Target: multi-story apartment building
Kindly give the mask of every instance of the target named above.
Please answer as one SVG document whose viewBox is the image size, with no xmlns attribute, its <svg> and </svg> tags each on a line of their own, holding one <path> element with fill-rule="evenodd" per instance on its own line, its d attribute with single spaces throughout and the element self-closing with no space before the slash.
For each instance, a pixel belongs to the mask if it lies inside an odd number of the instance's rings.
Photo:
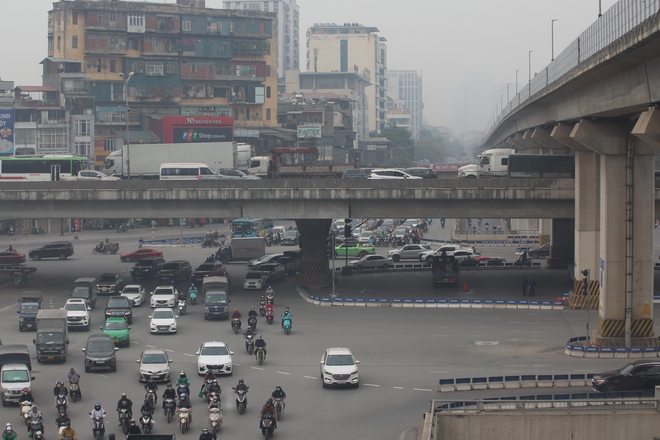
<svg viewBox="0 0 660 440">
<path fill-rule="evenodd" d="M 387 89 L 385 73 L 387 69 L 387 48 L 385 39 L 378 36 L 376 27 L 369 27 L 356 23 L 346 23 L 342 25 L 324 23 L 311 26 L 307 32 L 307 72 L 356 72 L 367 78 L 372 85 L 366 89 L 368 118 L 366 122 L 369 132 L 380 132 L 386 125 L 386 111 Z"/>
<path fill-rule="evenodd" d="M 388 106 L 388 120 L 390 124 L 395 123 L 400 126 L 406 126 L 411 132 L 414 139 L 418 139 L 420 130 L 422 126 L 423 118 L 422 78 L 415 70 L 387 70 L 387 83 L 388 87 L 387 92 L 392 99 L 394 104 L 393 106 Z M 403 123 L 407 121 L 407 126 Z"/>
<path fill-rule="evenodd" d="M 299 39 L 299 18 L 300 12 L 296 0 L 240 0 L 236 1 L 232 0 L 224 0 L 223 2 L 225 9 L 232 9 L 248 11 L 254 11 L 273 12 L 277 14 L 277 30 L 278 28 L 277 41 L 278 64 L 277 72 L 278 78 L 284 78 L 285 74 L 287 70 L 299 70 L 300 66 Z"/>
<path fill-rule="evenodd" d="M 55 2 L 48 16 L 48 57 L 80 63 L 80 70 L 70 82 L 78 84 L 93 99 L 96 124 L 96 146 L 108 150 L 116 147 L 116 133 L 130 126 L 131 131 L 138 128 L 143 115 L 193 115 L 232 116 L 237 127 L 270 127 L 276 125 L 277 90 L 277 22 L 275 13 L 205 8 L 205 0 L 177 0 L 175 4 L 164 4 L 110 0 L 76 0 Z"/>
</svg>

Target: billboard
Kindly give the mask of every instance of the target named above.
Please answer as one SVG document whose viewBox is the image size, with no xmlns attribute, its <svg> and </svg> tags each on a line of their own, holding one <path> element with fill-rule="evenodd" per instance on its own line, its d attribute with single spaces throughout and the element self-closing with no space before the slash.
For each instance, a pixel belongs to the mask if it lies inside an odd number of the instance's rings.
<svg viewBox="0 0 660 440">
<path fill-rule="evenodd" d="M 322 130 L 321 125 L 299 125 L 297 128 L 297 134 L 298 138 L 322 138 Z"/>
<path fill-rule="evenodd" d="M 5 110 L 0 110 L 0 156 L 6 156 L 14 154 L 14 109 L 7 109 Z"/>
<path fill-rule="evenodd" d="M 233 141 L 233 117 L 207 116 L 164 116 L 162 119 L 162 130 L 152 130 L 153 132 L 162 131 L 156 135 L 161 135 L 163 143 L 171 143 L 228 142 Z"/>
<path fill-rule="evenodd" d="M 211 142 L 231 142 L 233 139 L 233 132 L 232 128 L 217 128 L 210 127 L 206 128 L 173 128 L 173 143 L 188 143 Z"/>
</svg>

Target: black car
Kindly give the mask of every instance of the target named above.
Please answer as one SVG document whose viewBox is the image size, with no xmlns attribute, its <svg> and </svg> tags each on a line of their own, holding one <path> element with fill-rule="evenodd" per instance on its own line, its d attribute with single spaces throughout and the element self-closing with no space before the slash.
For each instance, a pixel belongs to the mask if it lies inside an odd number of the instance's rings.
<svg viewBox="0 0 660 440">
<path fill-rule="evenodd" d="M 103 273 L 97 280 L 97 290 L 98 294 L 118 295 L 121 291 L 125 285 L 124 280 L 116 273 Z"/>
<path fill-rule="evenodd" d="M 28 257 L 36 261 L 45 258 L 58 258 L 63 260 L 74 254 L 74 248 L 72 243 L 68 241 L 59 241 L 57 242 L 53 242 L 36 249 L 29 250 Z"/>
<path fill-rule="evenodd" d="M 342 175 L 342 179 L 367 179 L 368 174 L 369 175 L 373 168 L 360 168 L 358 169 L 353 169 L 345 170 Z"/>
<path fill-rule="evenodd" d="M 289 230 L 284 233 L 281 239 L 281 245 L 297 245 L 299 244 L 300 236 L 299 232 L 295 230 Z"/>
<path fill-rule="evenodd" d="M 132 324 L 132 303 L 127 297 L 123 296 L 111 296 L 108 301 L 105 308 L 105 318 L 114 317 L 124 317 L 128 324 Z"/>
<path fill-rule="evenodd" d="M 135 263 L 135 264 L 131 269 L 130 273 L 133 280 L 142 279 L 149 279 L 154 278 L 158 276 L 162 267 L 165 263 L 164 258 L 160 257 L 147 257 Z"/>
<path fill-rule="evenodd" d="M 266 282 L 270 282 L 274 281 L 278 279 L 282 280 L 285 275 L 285 269 L 283 265 L 278 263 L 261 263 L 255 269 L 262 272 L 262 276 Z"/>
<path fill-rule="evenodd" d="M 602 392 L 608 392 L 632 390 L 642 390 L 655 389 L 655 387 L 660 385 L 660 360 L 654 359 L 640 359 L 625 365 L 621 368 L 617 370 L 600 373 L 593 376 L 592 383 L 592 387 L 595 391 Z"/>
<path fill-rule="evenodd" d="M 226 273 L 224 266 L 221 262 L 205 262 L 198 267 L 195 271 L 193 276 L 195 283 L 201 284 L 204 277 L 208 274 L 213 272 Z"/>
<path fill-rule="evenodd" d="M 528 254 L 529 258 L 535 259 L 543 257 L 548 257 L 550 254 L 550 249 L 551 245 L 549 243 L 528 250 Z"/>
<path fill-rule="evenodd" d="M 402 170 L 405 172 L 413 176 L 421 177 L 425 179 L 437 179 L 438 175 L 432 168 L 420 167 L 412 167 Z"/>
<path fill-rule="evenodd" d="M 159 276 L 159 280 L 162 282 L 168 282 L 184 280 L 191 280 L 192 276 L 192 268 L 191 264 L 187 261 L 183 260 L 175 260 L 177 261 L 166 262 L 161 268 Z"/>
<path fill-rule="evenodd" d="M 85 347 L 81 349 L 85 354 L 84 360 L 85 372 L 89 372 L 96 369 L 109 369 L 113 372 L 117 370 L 117 366 L 116 351 L 119 350 L 115 346 L 111 336 L 105 334 L 89 335 Z"/>
</svg>

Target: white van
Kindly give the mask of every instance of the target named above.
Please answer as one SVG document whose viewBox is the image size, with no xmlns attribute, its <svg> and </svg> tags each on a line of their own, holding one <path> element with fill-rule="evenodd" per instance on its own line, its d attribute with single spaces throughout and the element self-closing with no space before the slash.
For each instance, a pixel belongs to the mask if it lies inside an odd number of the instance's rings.
<svg viewBox="0 0 660 440">
<path fill-rule="evenodd" d="M 206 164 L 202 163 L 162 163 L 160 166 L 160 180 L 217 180 L 218 178 L 216 172 Z"/>
</svg>

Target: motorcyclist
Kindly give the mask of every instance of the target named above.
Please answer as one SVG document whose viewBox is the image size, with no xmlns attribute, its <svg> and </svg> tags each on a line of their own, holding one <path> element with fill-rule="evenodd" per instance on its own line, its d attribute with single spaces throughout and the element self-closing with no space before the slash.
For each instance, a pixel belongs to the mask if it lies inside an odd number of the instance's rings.
<svg viewBox="0 0 660 440">
<path fill-rule="evenodd" d="M 260 412 L 260 419 L 259 426 L 261 429 L 261 419 L 268 415 L 272 417 L 274 426 L 274 428 L 277 428 L 276 413 L 275 407 L 274 407 L 272 398 L 269 398 L 265 404 Z"/>
<path fill-rule="evenodd" d="M 241 390 L 247 391 L 249 388 L 250 387 L 246 386 L 243 379 L 239 379 L 237 386 L 234 388 L 234 392 Z"/>
<path fill-rule="evenodd" d="M 99 243 L 96 247 L 96 250 L 99 251 L 103 251 L 104 247 L 104 241 L 102 240 L 101 239 Z"/>
<path fill-rule="evenodd" d="M 256 318 L 258 314 L 253 305 L 248 313 L 248 318 L 252 318 L 252 317 Z"/>
<path fill-rule="evenodd" d="M 150 379 L 147 383 L 144 388 L 146 392 L 153 391 L 154 399 L 154 403 L 157 404 L 157 397 L 158 387 L 154 380 Z"/>
<path fill-rule="evenodd" d="M 221 387 L 218 382 L 217 379 L 213 379 L 208 391 L 211 393 L 215 392 L 218 396 L 220 395 L 222 391 Z"/>
<path fill-rule="evenodd" d="M 9 423 L 7 423 L 3 432 L 2 436 L 2 440 L 17 440 L 17 436 L 13 429 L 12 425 Z"/>
<path fill-rule="evenodd" d="M 182 393 L 177 403 L 177 411 L 178 413 L 178 409 L 185 408 L 189 409 L 188 410 L 189 416 L 189 421 L 191 425 L 192 423 L 192 406 L 191 402 L 186 393 Z"/>
<path fill-rule="evenodd" d="M 98 416 L 102 419 L 104 419 L 106 415 L 106 411 L 102 408 L 100 403 L 96 402 L 94 407 L 92 411 L 90 413 L 90 418 L 93 419 Z"/>
<path fill-rule="evenodd" d="M 32 405 L 31 410 L 29 413 L 29 416 L 30 420 L 37 420 L 41 422 L 43 422 L 42 412 L 39 410 L 37 405 Z M 28 430 L 29 432 L 29 427 Z"/>
<path fill-rule="evenodd" d="M 117 405 L 116 411 L 118 412 L 122 409 L 126 409 L 128 413 L 129 418 L 133 417 L 132 416 L 132 412 L 133 402 L 127 397 L 126 393 L 122 393 L 121 398 L 118 400 Z"/>
<path fill-rule="evenodd" d="M 292 315 L 290 312 L 289 307 L 286 307 L 284 312 L 281 316 L 282 321 L 281 326 L 283 328 L 284 321 L 285 319 L 289 319 L 291 327 L 292 327 Z"/>
<path fill-rule="evenodd" d="M 214 408 L 220 409 L 221 408 L 221 404 L 220 399 L 216 396 L 214 396 L 209 403 L 208 406 L 207 410 Z"/>
<path fill-rule="evenodd" d="M 144 413 L 146 412 L 152 415 L 153 415 L 154 411 L 154 407 L 150 400 L 149 399 L 145 399 L 143 404 L 140 409 L 140 413 Z"/>
<path fill-rule="evenodd" d="M 65 424 L 64 428 L 60 434 L 59 439 L 60 437 L 60 440 L 70 439 L 77 440 L 77 434 L 75 430 L 71 425 L 70 421 Z"/>
<path fill-rule="evenodd" d="M 175 399 L 176 401 L 176 392 L 173 387 L 171 383 L 168 383 L 167 387 L 162 396 L 163 400 L 162 405 L 163 409 L 165 409 L 165 400 L 168 399 Z"/>
<path fill-rule="evenodd" d="M 188 295 L 191 299 L 196 297 L 197 295 L 197 289 L 194 283 L 192 283 L 188 291 Z"/>
<path fill-rule="evenodd" d="M 216 376 L 210 369 L 205 375 L 203 379 L 203 382 L 201 386 L 200 391 L 202 391 L 206 388 L 207 384 L 207 383 L 211 383 L 218 378 Z"/>
<path fill-rule="evenodd" d="M 176 385 L 179 386 L 184 386 L 188 388 L 190 384 L 190 382 L 189 378 L 187 378 L 185 371 L 181 371 L 181 372 L 178 379 L 177 378 Z"/>
<path fill-rule="evenodd" d="M 234 318 L 242 319 L 242 315 L 239 311 L 238 308 L 235 308 L 235 309 L 231 316 L 231 319 L 236 319 Z"/>
<path fill-rule="evenodd" d="M 282 386 L 277 385 L 275 389 L 272 393 L 271 396 L 273 399 L 277 398 L 281 398 L 282 400 L 282 412 L 284 412 L 285 406 L 284 398 L 285 400 L 286 398 L 286 394 L 281 387 Z"/>
<path fill-rule="evenodd" d="M 31 393 L 29 388 L 24 388 L 22 393 L 19 399 L 19 402 L 26 402 L 24 401 L 30 402 L 34 402 L 34 399 Z"/>
<path fill-rule="evenodd" d="M 259 349 L 263 349 L 264 353 L 264 359 L 266 359 L 267 352 L 266 348 L 266 344 L 265 340 L 263 340 L 261 334 L 257 335 L 257 339 L 255 341 L 255 353 L 257 353 Z"/>
<path fill-rule="evenodd" d="M 200 440 L 217 440 L 217 436 L 211 432 L 209 431 L 207 427 L 204 427 L 202 431 L 202 434 L 200 434 L 199 439 Z"/>
<path fill-rule="evenodd" d="M 53 391 L 56 398 L 61 394 L 65 396 L 68 396 L 68 390 L 62 381 L 57 381 Z"/>
<path fill-rule="evenodd" d="M 131 419 L 130 421 L 128 433 L 129 435 L 132 434 L 141 434 L 141 430 L 139 426 L 136 423 L 135 419 Z"/>
<path fill-rule="evenodd" d="M 67 380 L 69 384 L 73 383 L 77 383 L 79 384 L 80 378 L 80 374 L 76 372 L 74 368 L 71 368 L 68 374 L 67 375 Z M 81 399 L 82 397 L 81 390 L 80 386 L 78 386 L 78 394 Z"/>
<path fill-rule="evenodd" d="M 61 428 L 66 426 L 70 423 L 70 419 L 68 415 L 66 413 L 62 412 L 61 412 L 56 420 L 56 424 L 58 428 Z"/>
</svg>

